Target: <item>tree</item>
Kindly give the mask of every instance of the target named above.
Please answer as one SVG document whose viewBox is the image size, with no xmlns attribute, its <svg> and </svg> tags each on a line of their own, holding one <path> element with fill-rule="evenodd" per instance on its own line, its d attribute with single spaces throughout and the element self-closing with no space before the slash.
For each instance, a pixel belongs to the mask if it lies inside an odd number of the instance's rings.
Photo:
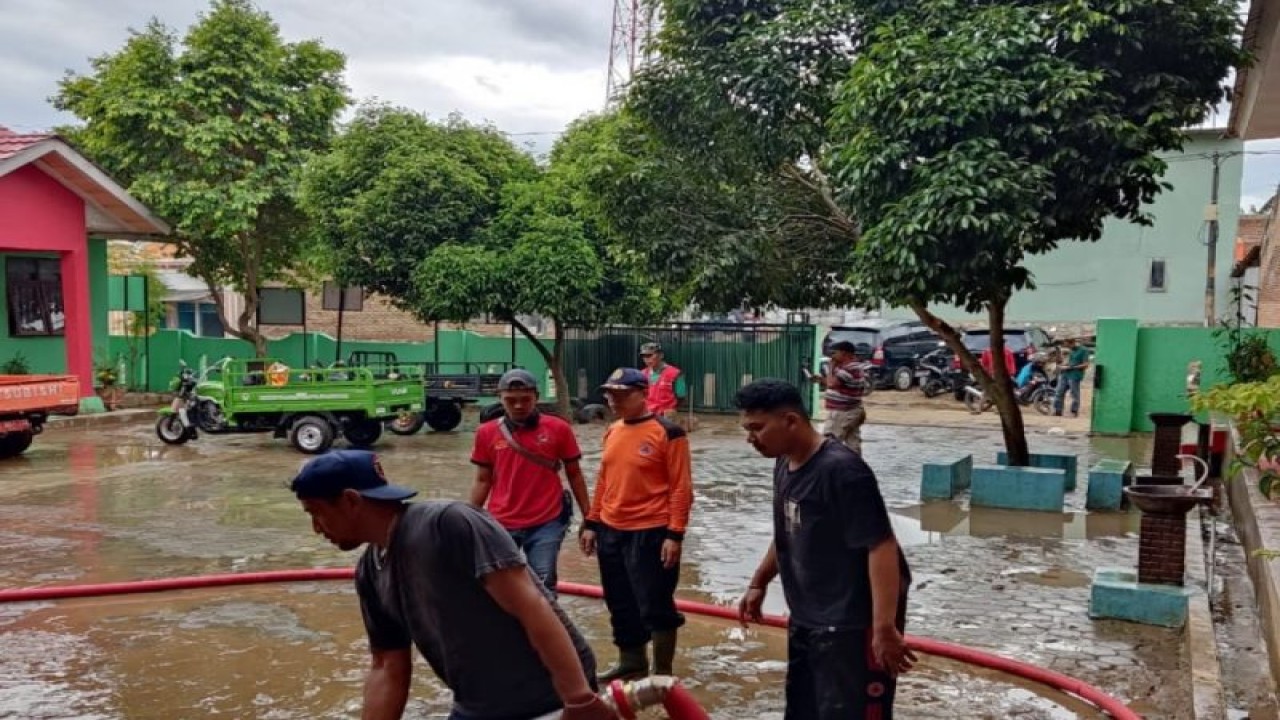
<svg viewBox="0 0 1280 720">
<path fill-rule="evenodd" d="M 762 168 L 805 168 L 813 194 L 825 201 L 834 226 L 856 226 L 845 238 L 855 249 L 850 279 L 864 302 L 909 307 L 941 335 L 997 402 L 1011 462 L 1024 465 L 1029 459 L 1022 419 L 1002 362 L 989 377 L 933 308 L 946 303 L 988 314 L 996 358 L 1002 356 L 1004 310 L 1013 292 L 1035 288 L 1023 260 L 1071 240 L 1096 241 L 1107 216 L 1148 223 L 1142 208 L 1162 189 L 1159 153 L 1181 148 L 1184 128 L 1199 121 L 1224 96 L 1223 77 L 1241 58 L 1234 40 L 1234 4 L 1217 0 L 1120 0 L 1056 2 L 956 0 L 702 3 L 691 0 L 670 0 L 660 62 L 640 77 L 628 102 L 697 165 L 715 167 L 719 148 Z"/>
<path fill-rule="evenodd" d="M 633 258 L 670 295 L 678 308 L 692 303 L 709 310 L 724 311 L 743 306 L 828 307 L 851 302 L 852 290 L 841 282 L 851 268 L 851 248 L 845 237 L 851 229 L 835 225 L 821 205 L 821 200 L 803 186 L 805 175 L 793 164 L 774 174 L 739 165 L 700 166 L 678 148 L 663 143 L 649 125 L 625 110 L 580 121 L 565 140 L 566 153 L 574 153 L 583 206 L 606 229 L 615 251 Z"/>
<path fill-rule="evenodd" d="M 253 343 L 259 356 L 265 354 L 265 340 L 256 326 L 259 286 L 287 278 L 300 259 L 306 236 L 304 219 L 294 202 L 300 169 L 315 152 L 324 150 L 332 137 L 336 116 L 349 102 L 342 78 L 344 56 L 313 41 L 285 43 L 272 19 L 245 0 L 215 0 L 179 44 L 175 33 L 156 20 L 132 34 L 120 51 L 92 59 L 93 73 L 83 76 L 67 73 L 53 104 L 76 115 L 85 125 L 68 131 L 70 139 L 127 186 L 130 192 L 168 220 L 181 255 L 194 259 L 188 271 L 206 282 L 217 304 L 220 319 L 230 334 Z M 233 323 L 229 322 L 219 289 L 230 286 L 244 294 L 245 306 Z"/>
<path fill-rule="evenodd" d="M 317 236 L 338 279 L 382 293 L 423 321 L 465 322 L 486 312 L 508 321 L 531 342 L 550 367 L 562 412 L 568 413 L 569 391 L 562 365 L 564 329 L 571 325 L 596 325 L 616 319 L 646 320 L 660 316 L 670 301 L 625 257 L 612 254 L 600 227 L 582 200 L 579 149 L 589 147 L 575 141 L 583 125 L 571 129 L 552 152 L 550 169 L 540 170 L 495 129 L 471 125 L 456 117 L 439 124 L 404 109 L 364 108 L 331 153 L 309 170 L 305 186 L 306 205 L 317 221 Z M 529 314 L 548 316 L 555 322 L 550 345 L 518 319 Z"/>
</svg>

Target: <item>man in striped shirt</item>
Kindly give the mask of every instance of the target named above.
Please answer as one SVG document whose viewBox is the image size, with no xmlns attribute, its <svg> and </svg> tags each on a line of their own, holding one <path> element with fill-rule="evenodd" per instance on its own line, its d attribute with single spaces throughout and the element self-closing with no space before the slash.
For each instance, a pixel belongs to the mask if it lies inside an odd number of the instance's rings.
<svg viewBox="0 0 1280 720">
<path fill-rule="evenodd" d="M 857 453 L 861 454 L 861 428 L 866 419 L 863 401 L 867 380 L 865 373 L 857 361 L 856 348 L 852 342 L 841 341 L 830 345 L 831 360 L 827 374 L 822 376 L 814 376 L 814 382 L 824 382 L 823 403 L 828 415 L 823 433 L 832 436 Z"/>
</svg>

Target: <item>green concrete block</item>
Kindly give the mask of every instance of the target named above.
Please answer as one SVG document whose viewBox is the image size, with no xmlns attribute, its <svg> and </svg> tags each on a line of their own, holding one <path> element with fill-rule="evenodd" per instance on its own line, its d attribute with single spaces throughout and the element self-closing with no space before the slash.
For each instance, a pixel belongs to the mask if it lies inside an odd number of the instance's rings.
<svg viewBox="0 0 1280 720">
<path fill-rule="evenodd" d="M 1040 453 L 1031 453 L 1030 458 L 1030 466 L 1038 468 L 1055 468 L 1062 469 L 1065 474 L 1065 484 L 1064 488 L 1066 492 L 1074 492 L 1077 487 L 1077 459 L 1075 455 Z M 1009 465 L 1006 451 L 999 451 L 997 458 L 997 465 Z"/>
<path fill-rule="evenodd" d="M 920 496 L 922 500 L 950 500 L 959 492 L 970 487 L 973 467 L 971 454 L 947 463 L 927 463 L 923 466 Z"/>
<path fill-rule="evenodd" d="M 1128 505 L 1122 488 L 1131 484 L 1134 472 L 1132 463 L 1127 461 L 1103 459 L 1090 469 L 1088 477 L 1086 508 L 1092 510 L 1119 510 Z"/>
<path fill-rule="evenodd" d="M 1189 597 L 1197 590 L 1180 586 L 1144 584 L 1138 582 L 1136 570 L 1121 568 L 1099 568 L 1095 573 L 1092 585 L 1089 616 L 1096 619 L 1115 619 L 1144 624 L 1173 628 L 1180 628 L 1185 625 L 1188 613 Z"/>
<path fill-rule="evenodd" d="M 971 504 L 975 506 L 1037 511 L 1062 512 L 1065 500 L 1065 472 L 1059 468 L 1047 468 L 1000 466 L 975 466 L 972 475 Z"/>
<path fill-rule="evenodd" d="M 85 397 L 80 399 L 79 408 L 79 414 L 97 414 L 106 412 L 105 406 L 101 398 L 96 396 Z"/>
</svg>

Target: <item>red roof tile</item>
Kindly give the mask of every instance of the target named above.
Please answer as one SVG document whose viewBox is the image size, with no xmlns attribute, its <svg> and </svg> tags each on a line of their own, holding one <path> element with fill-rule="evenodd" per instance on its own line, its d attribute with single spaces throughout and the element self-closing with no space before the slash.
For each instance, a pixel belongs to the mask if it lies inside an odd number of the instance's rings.
<svg viewBox="0 0 1280 720">
<path fill-rule="evenodd" d="M 55 136 L 51 133 L 21 134 L 14 132 L 3 126 L 0 126 L 0 160 L 9 158 L 43 141 Z"/>
</svg>

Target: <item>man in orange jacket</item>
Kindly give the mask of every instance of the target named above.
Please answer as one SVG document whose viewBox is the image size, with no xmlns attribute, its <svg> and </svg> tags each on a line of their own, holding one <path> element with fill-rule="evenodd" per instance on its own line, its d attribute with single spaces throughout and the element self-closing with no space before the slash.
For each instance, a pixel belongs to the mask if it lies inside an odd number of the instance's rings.
<svg viewBox="0 0 1280 720">
<path fill-rule="evenodd" d="M 579 541 L 584 554 L 597 556 L 605 599 L 610 615 L 614 643 L 619 649 L 619 664 L 599 677 L 601 682 L 639 677 L 649 674 L 671 675 L 678 629 L 685 620 L 676 609 L 674 596 L 679 577 L 681 552 L 693 499 L 689 442 L 682 427 L 646 409 L 647 378 L 639 369 L 625 368 L 615 371 L 603 386 L 610 406 L 619 419 L 610 426 L 604 437 L 602 458 L 591 507 Z M 654 645 L 653 666 L 649 667 L 647 647 L 651 639 Z"/>
</svg>

